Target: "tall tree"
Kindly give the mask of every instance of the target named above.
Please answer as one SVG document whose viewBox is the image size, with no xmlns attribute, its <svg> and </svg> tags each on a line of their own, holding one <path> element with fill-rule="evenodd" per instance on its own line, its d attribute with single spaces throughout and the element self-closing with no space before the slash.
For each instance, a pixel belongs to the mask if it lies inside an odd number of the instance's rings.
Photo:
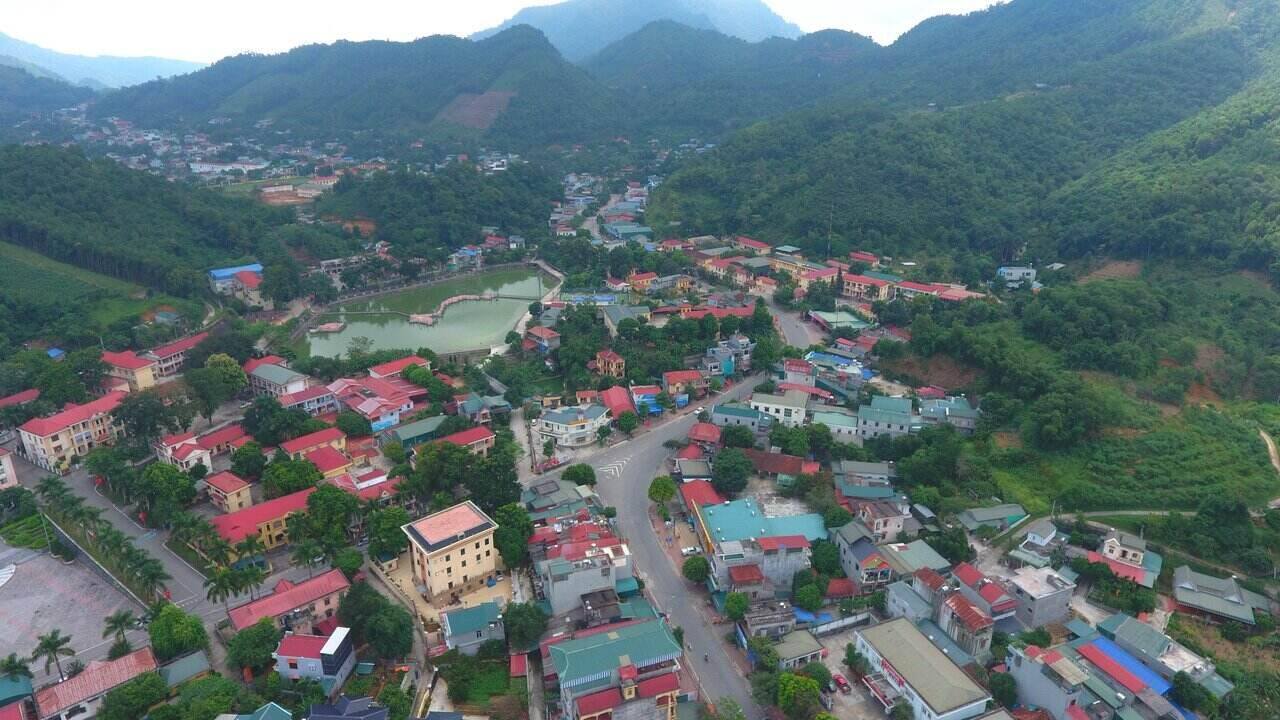
<svg viewBox="0 0 1280 720">
<path fill-rule="evenodd" d="M 44 672 L 49 671 L 51 665 L 56 666 L 60 680 L 65 680 L 65 675 L 59 658 L 72 656 L 76 653 L 70 646 L 71 637 L 63 635 L 60 630 L 55 628 L 48 633 L 38 637 L 37 644 L 32 653 L 32 661 L 44 659 Z"/>
</svg>

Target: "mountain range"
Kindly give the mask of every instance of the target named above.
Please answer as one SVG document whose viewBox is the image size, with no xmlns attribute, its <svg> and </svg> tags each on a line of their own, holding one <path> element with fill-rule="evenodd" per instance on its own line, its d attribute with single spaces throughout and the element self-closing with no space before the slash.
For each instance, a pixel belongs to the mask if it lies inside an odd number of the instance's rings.
<svg viewBox="0 0 1280 720">
<path fill-rule="evenodd" d="M 565 58 L 575 62 L 582 61 L 613 43 L 655 21 L 673 21 L 689 27 L 715 30 L 728 36 L 754 42 L 773 37 L 795 38 L 801 34 L 800 28 L 777 15 L 762 0 L 646 0 L 642 3 L 631 0 L 569 0 L 558 4 L 525 8 L 497 27 L 474 34 L 472 39 L 484 39 L 514 26 L 527 25 L 541 30 Z"/>
<path fill-rule="evenodd" d="M 0 64 L 21 67 L 38 76 L 46 75 L 74 84 L 99 89 L 128 86 L 156 79 L 191 72 L 204 66 L 199 63 L 153 57 L 88 56 L 56 52 L 0 33 Z"/>
</svg>

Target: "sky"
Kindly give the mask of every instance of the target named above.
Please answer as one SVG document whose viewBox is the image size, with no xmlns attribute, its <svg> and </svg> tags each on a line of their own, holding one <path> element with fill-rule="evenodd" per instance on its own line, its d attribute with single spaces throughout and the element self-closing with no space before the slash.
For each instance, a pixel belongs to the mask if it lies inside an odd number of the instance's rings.
<svg viewBox="0 0 1280 720">
<path fill-rule="evenodd" d="M 148 55 L 209 63 L 226 56 L 247 52 L 276 53 L 307 43 L 375 39 L 408 40 L 433 34 L 467 35 L 503 22 L 524 6 L 556 3 L 545 0 L 314 0 L 217 0 L 213 3 L 190 0 L 39 0 L 0 0 L 0 32 L 53 50 L 86 55 Z M 989 6 L 992 0 L 765 0 L 775 12 L 807 31 L 834 28 L 863 33 L 886 45 L 921 20 L 938 14 L 967 12 Z"/>
</svg>

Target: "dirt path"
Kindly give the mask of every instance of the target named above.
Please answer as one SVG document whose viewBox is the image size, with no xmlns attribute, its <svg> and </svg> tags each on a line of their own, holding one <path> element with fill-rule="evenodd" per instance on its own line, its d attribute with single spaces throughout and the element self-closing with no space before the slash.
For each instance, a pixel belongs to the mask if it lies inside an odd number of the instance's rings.
<svg viewBox="0 0 1280 720">
<path fill-rule="evenodd" d="M 1280 452 L 1274 439 L 1264 430 L 1260 428 L 1258 433 L 1266 445 L 1271 464 L 1278 474 L 1280 474 Z M 1280 507 L 1280 498 L 1275 498 L 1269 502 L 1268 507 L 1273 508 Z"/>
</svg>

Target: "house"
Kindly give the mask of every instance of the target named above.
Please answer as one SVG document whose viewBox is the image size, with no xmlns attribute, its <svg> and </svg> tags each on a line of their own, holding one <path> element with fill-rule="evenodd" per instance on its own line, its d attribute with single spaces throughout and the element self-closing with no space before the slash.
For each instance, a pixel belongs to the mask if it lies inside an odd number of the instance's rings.
<svg viewBox="0 0 1280 720">
<path fill-rule="evenodd" d="M 309 453 L 318 449 L 326 447 L 341 452 L 345 451 L 347 447 L 347 435 L 336 427 L 331 427 L 280 443 L 279 449 L 287 455 L 291 460 L 299 460 Z"/>
<path fill-rule="evenodd" d="M 647 292 L 652 282 L 658 278 L 657 272 L 647 272 L 639 273 L 632 271 L 626 279 L 629 285 L 632 289 L 638 292 Z"/>
<path fill-rule="evenodd" d="M 1221 698 L 1230 693 L 1234 686 L 1218 674 L 1212 661 L 1191 651 L 1149 624 L 1122 613 L 1118 613 L 1098 623 L 1096 632 L 1110 639 L 1145 665 L 1170 680 L 1179 672 L 1186 673 L 1200 685 Z"/>
<path fill-rule="evenodd" d="M 983 508 L 970 508 L 959 513 L 958 519 L 968 532 L 976 532 L 979 528 L 988 527 L 1000 532 L 1007 530 L 1027 516 L 1025 509 L 1021 505 L 1010 503 Z"/>
<path fill-rule="evenodd" d="M 730 592 L 737 592 L 745 594 L 752 601 L 772 599 L 774 595 L 771 586 L 763 572 L 758 565 L 749 562 L 749 564 L 730 566 L 728 570 L 728 583 L 726 589 Z"/>
<path fill-rule="evenodd" d="M 719 427 L 738 426 L 746 426 L 755 434 L 763 434 L 768 432 L 773 422 L 772 416 L 746 405 L 735 403 L 726 403 L 712 407 L 711 422 Z"/>
<path fill-rule="evenodd" d="M 1105 558 L 1137 567 L 1142 567 L 1145 554 L 1147 550 L 1145 539 L 1126 533 L 1112 530 L 1104 538 L 1100 544 L 1098 552 Z"/>
<path fill-rule="evenodd" d="M 155 445 L 157 460 L 164 463 L 176 466 L 183 471 L 187 472 L 197 465 L 203 465 L 207 470 L 212 468 L 212 453 L 201 445 L 194 431 L 180 434 L 166 436 L 157 441 Z"/>
<path fill-rule="evenodd" d="M 202 332 L 164 345 L 158 346 L 145 353 L 146 357 L 156 361 L 154 370 L 156 377 L 161 378 L 171 377 L 181 371 L 185 363 L 187 353 L 210 336 L 206 332 Z"/>
<path fill-rule="evenodd" d="M 520 502 L 527 510 L 533 523 L 552 522 L 559 518 L 578 516 L 585 511 L 589 516 L 594 513 L 599 504 L 599 498 L 591 486 L 584 485 L 580 486 L 573 482 L 555 478 L 547 478 L 522 489 Z"/>
<path fill-rule="evenodd" d="M 961 562 L 953 570 L 953 575 L 959 585 L 958 590 L 985 613 L 998 621 L 1015 616 L 1019 603 L 1000 583 L 988 577 L 975 567 L 966 562 Z"/>
<path fill-rule="evenodd" d="M 0 446 L 0 491 L 12 488 L 18 486 L 18 477 L 15 470 L 11 452 Z"/>
<path fill-rule="evenodd" d="M 494 601 L 488 601 L 472 607 L 444 612 L 440 615 L 441 632 L 448 650 L 458 650 L 465 655 L 475 655 L 483 644 L 492 640 L 501 642 L 505 640 L 505 633 L 500 605 Z"/>
<path fill-rule="evenodd" d="M 676 401 L 677 407 L 688 403 L 688 396 L 702 397 L 706 392 L 709 382 L 700 370 L 677 370 L 664 372 L 662 380 L 664 391 Z M 681 404 L 681 397 L 685 399 Z"/>
<path fill-rule="evenodd" d="M 1112 717 L 1111 710 L 1090 688 L 1099 688 L 1100 681 L 1078 662 L 1057 649 L 1046 650 L 1034 645 L 1009 647 L 1006 662 L 1007 671 L 1015 678 L 1018 702 L 1022 705 L 1042 708 L 1055 720 L 1072 720 L 1074 712 L 1081 713 L 1078 717 Z M 1105 689 L 1106 685 L 1102 683 L 1100 688 Z"/>
<path fill-rule="evenodd" d="M 969 655 L 980 658 L 984 658 L 989 655 L 994 629 L 994 620 L 986 613 L 977 607 L 962 593 L 952 593 L 939 603 L 936 623 L 947 635 Z"/>
<path fill-rule="evenodd" d="M 747 647 L 747 638 L 765 637 L 775 641 L 795 630 L 796 620 L 794 610 L 788 601 L 768 599 L 763 601 L 751 603 L 738 627 L 741 632 L 738 639 L 740 645 Z"/>
<path fill-rule="evenodd" d="M 380 432 L 399 424 L 401 416 L 413 409 L 415 398 L 426 398 L 427 391 L 399 377 L 376 378 L 371 376 L 357 379 L 341 378 L 328 385 L 328 389 L 333 392 L 339 405 L 360 415 L 370 422 L 373 432 Z"/>
<path fill-rule="evenodd" d="M 622 356 L 610 349 L 605 349 L 597 352 L 595 360 L 596 366 L 596 371 L 603 376 L 621 378 L 625 377 L 626 362 Z"/>
<path fill-rule="evenodd" d="M 540 325 L 533 325 L 526 330 L 523 347 L 527 350 L 535 350 L 543 354 L 547 354 L 559 348 L 561 341 L 560 334 L 554 330 Z"/>
<path fill-rule="evenodd" d="M 1147 588 L 1153 588 L 1162 570 L 1163 560 L 1161 555 L 1149 549 L 1143 538 L 1112 530 L 1103 538 L 1098 551 L 1088 551 L 1085 556 L 1090 563 L 1104 562 L 1118 577 L 1129 579 Z"/>
<path fill-rule="evenodd" d="M 544 664 L 554 676 L 552 680 L 559 693 L 565 720 L 610 720 L 614 718 L 656 718 L 660 720 L 675 720 L 677 694 L 681 693 L 679 675 L 682 649 L 663 619 L 607 626 L 551 644 L 547 649 Z"/>
<path fill-rule="evenodd" d="M 608 411 L 610 417 L 616 420 L 628 412 L 635 414 L 636 410 L 630 393 L 627 389 L 620 386 L 613 386 L 599 393 L 599 401 Z"/>
<path fill-rule="evenodd" d="M 619 332 L 619 328 L 622 322 L 629 319 L 642 323 L 647 323 L 652 315 L 648 306 L 609 305 L 602 308 L 601 313 L 607 330 L 612 338 L 616 338 Z"/>
<path fill-rule="evenodd" d="M 920 412 L 921 420 L 926 424 L 948 424 L 965 434 L 971 434 L 976 428 L 980 413 L 977 409 L 973 407 L 964 396 L 954 396 L 941 399 L 925 400 L 921 402 Z"/>
<path fill-rule="evenodd" d="M 283 408 L 287 410 L 300 410 L 313 417 L 335 412 L 339 409 L 337 398 L 334 392 L 324 385 L 307 387 L 300 391 L 287 393 L 277 398 Z"/>
<path fill-rule="evenodd" d="M 1038 551 L 1047 549 L 1058 536 L 1058 531 L 1056 526 L 1050 518 L 1040 518 L 1028 524 L 1023 546 L 1032 548 Z"/>
<path fill-rule="evenodd" d="M 127 382 L 130 392 L 137 392 L 151 388 L 156 385 L 157 364 L 155 360 L 137 355 L 132 351 L 127 350 L 122 352 L 103 351 L 100 358 L 105 365 L 107 376 Z"/>
<path fill-rule="evenodd" d="M 406 451 L 411 451 L 415 448 L 438 437 L 440 428 L 448 417 L 444 415 L 439 415 L 426 418 L 394 427 L 379 436 L 379 442 L 383 444 L 394 442 L 400 443 Z"/>
<path fill-rule="evenodd" d="M 1212 622 L 1236 621 L 1250 626 L 1256 624 L 1256 612 L 1271 613 L 1271 604 L 1268 598 L 1241 587 L 1235 578 L 1219 578 L 1196 572 L 1188 566 L 1180 566 L 1174 570 L 1173 583 L 1174 597 L 1179 611 L 1200 617 Z"/>
<path fill-rule="evenodd" d="M 721 436 L 721 431 L 720 427 L 711 423 L 698 422 L 691 427 L 688 434 L 688 439 L 692 442 L 710 448 L 718 446 Z"/>
<path fill-rule="evenodd" d="M 279 628 L 296 632 L 309 632 L 316 623 L 335 616 L 340 602 L 351 585 L 341 571 L 334 569 L 295 584 L 285 579 L 278 582 L 271 593 L 229 609 L 229 617 L 232 628 L 238 632 L 255 624 L 263 619 L 269 619 Z"/>
<path fill-rule="evenodd" d="M 1077 585 L 1051 568 L 1025 567 L 1018 569 L 1009 583 L 1014 597 L 1018 604 L 1016 617 L 1023 626 L 1029 628 L 1038 628 L 1048 624 L 1063 622 L 1071 617 L 1070 601 Z"/>
<path fill-rule="evenodd" d="M 559 616 L 586 607 L 587 600 L 599 592 L 617 593 L 634 582 L 634 575 L 630 547 L 610 531 L 591 532 L 584 540 L 564 542 L 549 549 L 545 559 L 535 563 L 535 585 L 541 592 L 553 615 Z"/>
<path fill-rule="evenodd" d="M 801 385 L 815 386 L 817 377 L 817 370 L 813 364 L 801 358 L 785 358 L 782 364 L 782 374 L 779 382 Z"/>
<path fill-rule="evenodd" d="M 247 440 L 248 436 L 243 427 L 237 423 L 233 423 L 197 437 L 197 442 L 199 446 L 210 453 L 214 457 L 232 452 Z"/>
<path fill-rule="evenodd" d="M 211 270 L 207 273 L 211 289 L 216 293 L 226 295 L 234 294 L 239 282 L 237 274 L 243 272 L 261 274 L 263 270 L 263 265 L 256 263 L 238 266 Z"/>
<path fill-rule="evenodd" d="M 305 512 L 307 498 L 316 488 L 307 489 L 243 508 L 236 511 L 214 517 L 210 521 L 220 536 L 233 545 L 252 535 L 256 535 L 266 550 L 270 550 L 287 543 L 287 532 L 286 521 L 288 516 L 296 512 Z"/>
<path fill-rule="evenodd" d="M 906 521 L 911 517 L 906 503 L 892 500 L 862 500 L 850 503 L 856 518 L 870 531 L 874 542 L 882 542 L 890 538 L 895 538 L 904 533 Z"/>
<path fill-rule="evenodd" d="M 465 448 L 473 454 L 486 457 L 488 453 L 496 444 L 496 434 L 486 426 L 478 426 L 443 437 L 440 441 L 456 445 Z"/>
<path fill-rule="evenodd" d="M 325 479 L 333 479 L 348 472 L 353 467 L 353 461 L 345 454 L 327 445 L 323 445 L 305 453 L 302 458 L 313 465 Z"/>
<path fill-rule="evenodd" d="M 214 720 L 292 720 L 293 715 L 291 711 L 273 702 L 268 702 L 251 713 L 245 714 L 236 714 L 224 713 L 217 716 Z"/>
<path fill-rule="evenodd" d="M 702 367 L 708 374 L 725 377 L 749 373 L 752 368 L 752 357 L 756 344 L 745 335 L 737 334 L 720 341 L 714 346 L 707 349 L 702 362 Z"/>
<path fill-rule="evenodd" d="M 788 455 L 777 452 L 769 452 L 747 447 L 743 452 L 751 462 L 756 472 L 761 475 L 777 478 L 819 473 L 821 466 L 818 461 L 809 461 L 797 456 Z"/>
<path fill-rule="evenodd" d="M 750 400 L 750 408 L 769 415 L 786 427 L 796 427 L 804 424 L 807 416 L 808 394 L 797 390 L 789 390 L 780 395 L 776 394 L 754 393 Z"/>
<path fill-rule="evenodd" d="M 268 363 L 263 363 L 255 366 L 248 374 L 250 387 L 255 396 L 279 398 L 284 395 L 301 392 L 308 386 L 309 379 L 307 376 L 280 365 Z"/>
<path fill-rule="evenodd" d="M 413 576 L 418 592 L 430 600 L 438 598 L 457 598 L 479 587 L 496 576 L 498 555 L 494 552 L 493 536 L 497 526 L 492 519 L 470 500 L 405 524 L 402 529 L 408 537 Z"/>
<path fill-rule="evenodd" d="M 868 302 L 886 301 L 893 298 L 894 286 L 892 282 L 885 279 L 858 274 L 845 274 L 842 278 L 842 286 L 839 291 L 842 297 Z"/>
<path fill-rule="evenodd" d="M 773 647 L 779 658 L 778 671 L 795 670 L 811 662 L 820 662 L 825 651 L 821 643 L 807 630 L 795 630 L 781 637 Z"/>
<path fill-rule="evenodd" d="M 208 489 L 208 496 L 211 503 L 223 513 L 233 513 L 248 507 L 252 504 L 250 484 L 230 471 L 224 471 L 205 477 L 204 482 Z"/>
<path fill-rule="evenodd" d="M 918 431 L 921 423 L 913 411 L 912 402 L 909 398 L 874 396 L 869 404 L 861 405 L 858 410 L 858 438 L 864 440 L 884 435 L 896 438 Z"/>
<path fill-rule="evenodd" d="M 327 695 L 332 695 L 333 691 L 343 686 L 355 667 L 357 660 L 353 640 L 348 628 L 339 626 L 328 637 L 298 634 L 286 632 L 279 642 L 274 654 L 276 672 L 283 678 L 291 681 L 310 680 L 319 683 Z"/>
<path fill-rule="evenodd" d="M 965 720 L 983 715 L 990 696 L 937 647 L 913 624 L 905 618 L 897 618 L 869 627 L 855 630 L 855 648 L 867 661 L 871 671 L 862 681 L 886 711 L 901 701 L 910 707 L 914 720 Z"/>
<path fill-rule="evenodd" d="M 146 646 L 113 660 L 96 660 L 89 662 L 81 672 L 70 678 L 39 690 L 35 695 L 36 717 L 40 720 L 69 720 L 73 718 L 94 718 L 101 709 L 103 698 L 112 690 L 139 676 L 156 671 L 158 666 L 151 648 Z"/>
<path fill-rule="evenodd" d="M 928 568 L 940 573 L 949 570 L 950 563 L 933 549 L 925 540 L 916 540 L 909 543 L 887 543 L 879 546 L 880 551 L 892 570 L 899 576 L 910 576 L 922 568 Z"/>
<path fill-rule="evenodd" d="M 895 464 L 891 462 L 868 462 L 841 460 L 833 463 L 833 474 L 837 483 L 844 482 L 860 485 L 891 485 L 897 478 Z"/>
<path fill-rule="evenodd" d="M 598 431 L 609 426 L 611 419 L 609 410 L 602 405 L 587 405 L 587 406 L 567 408 L 546 412 L 535 421 L 535 429 L 543 440 L 552 440 L 560 447 L 579 447 L 596 442 L 599 438 Z"/>
<path fill-rule="evenodd" d="M 889 583 L 893 571 L 872 540 L 872 535 L 861 522 L 854 520 L 838 528 L 831 529 L 829 533 L 831 541 L 836 545 L 842 567 L 847 577 L 853 579 L 865 592 L 872 592 Z"/>
<path fill-rule="evenodd" d="M 112 415 L 127 394 L 118 390 L 81 405 L 70 405 L 61 411 L 47 417 L 31 419 L 18 428 L 24 455 L 31 462 L 48 471 L 60 472 L 69 467 L 73 459 L 84 457 L 93 448 L 106 444 L 111 444 L 123 434 L 123 429 Z"/>
<path fill-rule="evenodd" d="M 1035 283 L 1037 274 L 1034 268 L 1023 266 L 1002 266 L 997 269 L 996 274 L 998 281 L 1003 282 L 1007 288 L 1018 288 L 1024 283 Z"/>
<path fill-rule="evenodd" d="M 332 704 L 311 704 L 306 717 L 310 720 L 389 720 L 389 709 L 376 704 L 370 697 L 350 698 L 344 695 Z"/>
<path fill-rule="evenodd" d="M 827 538 L 827 533 L 821 515 L 813 513 L 789 516 L 766 516 L 753 498 L 745 498 L 716 505 L 694 505 L 694 525 L 711 565 L 711 584 L 721 589 L 729 584 L 729 569 L 735 565 L 756 564 L 769 581 L 778 589 L 789 589 L 795 572 L 810 567 L 811 541 Z"/>
</svg>

